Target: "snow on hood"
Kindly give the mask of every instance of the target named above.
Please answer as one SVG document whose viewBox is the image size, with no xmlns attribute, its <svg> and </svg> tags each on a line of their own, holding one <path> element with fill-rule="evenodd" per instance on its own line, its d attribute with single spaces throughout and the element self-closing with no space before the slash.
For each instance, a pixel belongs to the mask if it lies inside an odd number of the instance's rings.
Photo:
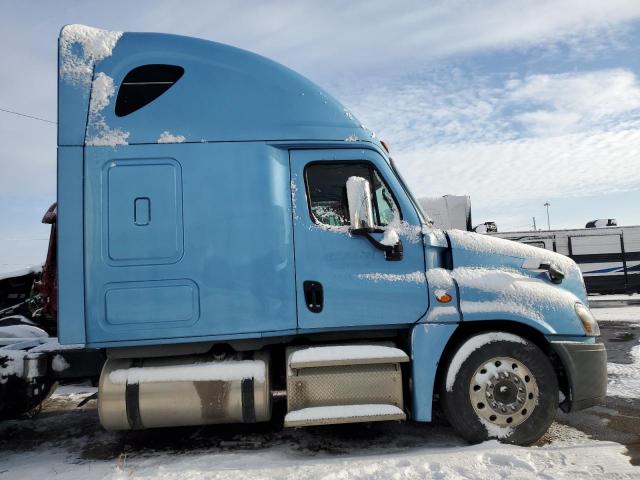
<svg viewBox="0 0 640 480">
<path fill-rule="evenodd" d="M 579 334 L 583 332 L 575 322 L 573 310 L 576 300 L 588 305 L 583 278 L 577 265 L 571 258 L 547 250 L 495 237 L 457 230 L 450 230 L 446 232 L 450 240 L 454 266 L 453 275 L 459 285 L 462 314 L 469 318 L 476 316 L 480 318 L 484 314 L 501 314 L 506 318 L 518 317 L 551 324 L 548 329 Z M 545 272 L 523 267 L 527 264 L 532 265 L 538 262 L 548 262 L 553 264 L 565 274 L 564 280 L 559 284 L 553 284 Z"/>
<path fill-rule="evenodd" d="M 501 238 L 453 229 L 446 232 L 452 242 L 452 246 L 479 254 L 492 255 L 501 255 L 526 259 L 537 259 L 552 262 L 566 273 L 573 269 L 577 269 L 575 262 L 568 257 L 548 250 Z"/>
</svg>

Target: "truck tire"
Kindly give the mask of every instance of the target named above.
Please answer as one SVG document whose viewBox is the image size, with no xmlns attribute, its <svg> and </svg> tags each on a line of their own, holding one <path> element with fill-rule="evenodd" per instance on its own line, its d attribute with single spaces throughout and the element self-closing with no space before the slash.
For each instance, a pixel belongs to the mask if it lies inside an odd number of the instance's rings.
<svg viewBox="0 0 640 480">
<path fill-rule="evenodd" d="M 494 437 L 502 442 L 520 445 L 530 445 L 544 435 L 555 418 L 559 399 L 559 390 L 557 377 L 549 358 L 533 343 L 517 335 L 501 332 L 488 332 L 469 337 L 456 351 L 447 367 L 440 394 L 442 408 L 449 422 L 462 437 L 475 444 Z"/>
</svg>

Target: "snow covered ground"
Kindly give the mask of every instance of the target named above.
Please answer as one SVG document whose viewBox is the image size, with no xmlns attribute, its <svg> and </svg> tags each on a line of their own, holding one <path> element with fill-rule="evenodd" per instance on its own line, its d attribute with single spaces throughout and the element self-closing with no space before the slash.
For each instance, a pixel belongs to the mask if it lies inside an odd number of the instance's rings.
<svg viewBox="0 0 640 480">
<path fill-rule="evenodd" d="M 432 424 L 404 423 L 380 423 L 330 426 L 301 429 L 284 429 L 277 424 L 229 425 L 113 433 L 104 431 L 99 424 L 94 400 L 77 409 L 78 403 L 96 389 L 83 386 L 61 387 L 48 402 L 38 418 L 0 423 L 0 479 L 24 480 L 58 478 L 75 480 L 96 479 L 236 479 L 249 480 L 267 478 L 290 479 L 403 479 L 602 478 L 640 478 L 640 445 L 640 318 L 631 307 L 623 307 L 607 321 L 602 322 L 603 336 L 613 355 L 610 362 L 610 394 L 607 405 L 572 414 L 562 414 L 539 444 L 528 448 L 501 445 L 494 441 L 472 446 L 466 444 L 440 419 Z M 593 312 L 599 317 L 600 308 Z"/>
<path fill-rule="evenodd" d="M 542 478 L 640 478 L 640 467 L 631 466 L 624 446 L 617 443 L 590 440 L 585 434 L 571 427 L 555 424 L 542 445 L 526 448 L 502 445 L 494 441 L 475 446 L 466 446 L 448 426 L 407 423 L 395 423 L 324 427 L 282 430 L 275 426 L 227 426 L 163 430 L 115 434 L 101 431 L 93 407 L 70 410 L 83 396 L 63 391 L 54 397 L 39 419 L 11 422 L 2 428 L 3 451 L 0 455 L 0 477 L 24 480 L 48 478 L 84 479 L 257 479 L 268 478 L 291 479 L 382 479 L 441 478 L 445 479 Z"/>
</svg>

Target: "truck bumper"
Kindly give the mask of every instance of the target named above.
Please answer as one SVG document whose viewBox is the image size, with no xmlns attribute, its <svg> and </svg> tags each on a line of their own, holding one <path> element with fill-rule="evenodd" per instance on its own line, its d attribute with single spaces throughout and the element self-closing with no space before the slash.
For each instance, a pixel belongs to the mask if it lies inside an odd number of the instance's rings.
<svg viewBox="0 0 640 480">
<path fill-rule="evenodd" d="M 569 389 L 569 395 L 559 406 L 566 412 L 581 410 L 596 405 L 604 403 L 606 397 L 607 381 L 607 358 L 604 343 L 590 343 L 557 341 L 550 344 L 552 348 L 563 364 Z"/>
</svg>

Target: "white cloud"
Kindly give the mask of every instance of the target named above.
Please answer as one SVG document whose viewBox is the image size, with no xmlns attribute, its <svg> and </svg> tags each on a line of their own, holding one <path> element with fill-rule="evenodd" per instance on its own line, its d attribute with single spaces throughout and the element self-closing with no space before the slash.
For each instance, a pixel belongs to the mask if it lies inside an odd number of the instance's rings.
<svg viewBox="0 0 640 480">
<path fill-rule="evenodd" d="M 450 67 L 444 71 L 440 69 L 408 82 L 384 83 L 354 91 L 345 96 L 346 102 L 359 118 L 369 124 L 394 146 L 403 151 L 437 144 L 487 142 L 500 142 L 526 136 L 540 136 L 616 128 L 629 121 L 640 119 L 640 83 L 633 72 L 623 69 L 608 69 L 596 71 L 538 75 L 532 75 L 521 78 L 516 74 L 488 76 Z"/>
<path fill-rule="evenodd" d="M 192 34 L 227 42 L 271 56 L 305 72 L 327 78 L 345 68 L 352 72 L 361 68 L 404 68 L 437 58 L 493 50 L 538 47 L 559 42 L 582 52 L 600 51 L 599 45 L 620 41 L 621 25 L 640 16 L 640 3 L 634 0 L 501 0 L 490 2 L 458 0 L 446 2 L 425 2 L 416 0 L 399 3 L 380 0 L 347 3 L 330 0 L 310 3 L 278 1 L 255 3 L 249 8 L 242 8 L 242 28 L 227 19 L 238 17 L 238 5 L 203 1 L 189 4 L 199 13 L 195 16 L 191 9 L 175 9 L 174 1 L 158 2 L 144 14 L 144 22 L 158 30 Z"/>
<path fill-rule="evenodd" d="M 526 207 L 516 213 L 516 205 L 543 203 L 544 199 L 594 196 L 640 189 L 640 88 L 636 76 L 628 70 L 619 69 L 526 76 L 509 75 L 493 78 L 451 68 L 450 76 L 440 72 L 409 83 L 381 85 L 366 90 L 365 95 L 350 94 L 349 105 L 360 119 L 372 125 L 391 146 L 396 161 L 416 196 L 435 196 L 447 194 L 470 194 L 475 211 L 502 208 L 505 213 L 502 223 L 526 225 L 529 220 Z"/>
<path fill-rule="evenodd" d="M 524 124 L 528 129 L 537 134 L 570 132 L 594 127 L 618 115 L 635 112 L 640 108 L 640 86 L 635 75 L 631 71 L 620 69 L 611 69 L 592 72 L 551 75 L 531 75 L 523 81 L 510 81 L 507 88 L 511 91 L 507 98 L 510 102 L 522 103 L 524 108 L 530 107 L 530 111 L 517 115 L 516 119 Z"/>
<path fill-rule="evenodd" d="M 470 194 L 475 207 L 498 206 L 506 207 L 515 202 L 531 201 L 552 197 L 563 197 L 605 194 L 640 188 L 640 162 L 637 157 L 640 150 L 640 124 L 633 129 L 543 137 L 492 143 L 479 143 L 438 146 L 399 154 L 394 157 L 416 196 L 437 196 L 449 193 Z"/>
</svg>

